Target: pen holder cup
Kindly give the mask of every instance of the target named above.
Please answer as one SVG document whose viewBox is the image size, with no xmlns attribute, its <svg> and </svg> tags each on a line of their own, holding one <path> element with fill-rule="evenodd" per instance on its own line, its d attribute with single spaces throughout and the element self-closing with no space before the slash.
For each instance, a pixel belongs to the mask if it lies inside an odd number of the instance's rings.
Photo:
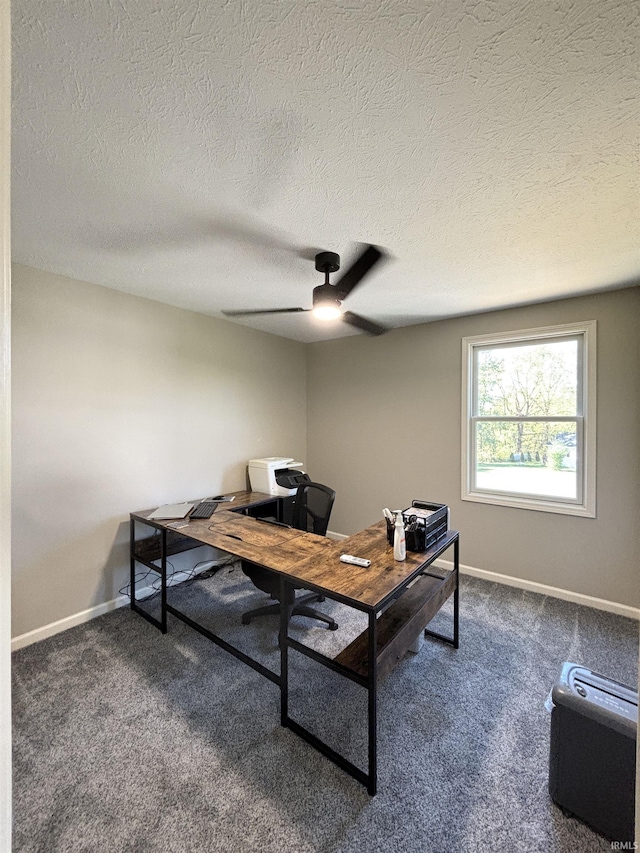
<svg viewBox="0 0 640 853">
<path fill-rule="evenodd" d="M 395 525 L 388 519 L 386 519 L 387 541 L 389 545 L 393 546 L 394 542 L 394 537 Z"/>
<path fill-rule="evenodd" d="M 413 530 L 407 529 L 407 524 L 405 518 L 405 537 L 406 547 L 408 551 L 419 552 L 426 550 L 426 529 L 422 524 Z M 395 534 L 395 524 L 386 519 L 387 535 L 387 543 L 393 547 Z"/>
</svg>

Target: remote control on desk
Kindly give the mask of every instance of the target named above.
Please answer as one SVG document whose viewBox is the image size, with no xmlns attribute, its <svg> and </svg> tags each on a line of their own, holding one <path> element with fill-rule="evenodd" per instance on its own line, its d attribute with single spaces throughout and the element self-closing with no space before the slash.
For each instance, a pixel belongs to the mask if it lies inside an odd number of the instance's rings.
<svg viewBox="0 0 640 853">
<path fill-rule="evenodd" d="M 364 558 L 360 558 L 352 555 L 344 554 L 340 556 L 340 561 L 345 563 L 367 568 L 370 566 L 371 562 L 370 560 Z"/>
</svg>

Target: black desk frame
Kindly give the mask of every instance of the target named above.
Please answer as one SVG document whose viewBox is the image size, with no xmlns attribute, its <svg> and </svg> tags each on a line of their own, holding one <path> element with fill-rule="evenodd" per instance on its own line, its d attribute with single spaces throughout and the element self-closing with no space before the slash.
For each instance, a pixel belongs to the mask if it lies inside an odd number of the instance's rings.
<svg viewBox="0 0 640 853">
<path fill-rule="evenodd" d="M 169 613 L 280 687 L 281 683 L 281 675 L 272 671 L 208 629 L 193 620 L 189 616 L 167 603 L 167 567 L 168 545 L 167 539 L 168 529 L 161 524 L 155 524 L 153 518 L 143 521 L 130 517 L 130 607 L 163 633 L 167 633 L 167 614 Z M 138 604 L 135 595 L 135 569 L 137 562 L 159 573 L 161 580 L 161 616 L 158 620 Z M 160 547 L 159 556 L 159 567 L 136 552 L 136 522 L 155 528 L 159 533 Z M 277 496 L 248 507 L 241 507 L 236 511 L 243 514 L 254 508 L 272 506 L 279 518 L 282 510 L 281 501 Z M 205 544 L 195 539 L 193 548 Z M 189 538 L 187 532 L 181 534 L 181 538 Z M 178 528 L 175 533 L 181 533 Z"/>
<path fill-rule="evenodd" d="M 167 558 L 168 552 L 167 527 L 150 520 L 140 522 L 159 531 L 160 546 L 160 567 L 136 554 L 136 518 L 130 517 L 130 571 L 131 609 L 143 617 L 163 633 L 167 633 L 167 612 L 172 615 L 280 687 L 280 713 L 281 725 L 295 733 L 367 788 L 369 795 L 377 794 L 377 619 L 407 588 L 421 574 L 445 581 L 445 577 L 426 571 L 449 547 L 454 546 L 453 636 L 449 637 L 425 628 L 424 635 L 451 644 L 456 650 L 459 646 L 459 534 L 453 531 L 429 549 L 428 558 L 411 573 L 400 586 L 374 607 L 368 607 L 353 600 L 306 582 L 304 587 L 368 614 L 368 667 L 366 677 L 288 636 L 290 608 L 286 606 L 288 592 L 297 587 L 283 574 L 280 578 L 280 596 L 281 602 L 279 635 L 280 657 L 280 674 L 274 672 L 175 608 L 167 602 Z M 366 689 L 368 694 L 368 767 L 366 773 L 288 715 L 289 678 L 288 649 L 293 649 Z M 135 596 L 135 563 L 140 563 L 159 573 L 161 578 L 161 618 L 157 619 L 139 606 Z M 278 517 L 281 511 L 278 497 L 257 505 L 275 504 Z M 192 540 L 195 548 L 203 544 L 197 540 Z M 247 512 L 247 507 L 237 512 Z M 189 538 L 185 532 L 180 536 Z"/>
<path fill-rule="evenodd" d="M 377 618 L 420 574 L 444 581 L 448 578 L 425 570 L 450 547 L 454 547 L 453 637 L 424 629 L 424 636 L 434 638 L 459 648 L 459 534 L 451 531 L 441 542 L 430 549 L 428 560 L 407 577 L 403 584 L 374 608 L 358 605 L 352 600 L 305 583 L 305 589 L 321 592 L 324 596 L 343 603 L 368 614 L 368 669 L 366 677 L 290 637 L 288 633 L 288 615 L 286 607 L 281 609 L 279 639 L 281 654 L 281 725 L 290 729 L 367 788 L 369 795 L 377 794 L 377 684 L 378 680 L 377 653 Z M 288 649 L 293 649 L 366 689 L 368 694 L 368 769 L 366 773 L 288 715 Z M 282 575 L 280 583 L 281 600 L 285 601 L 290 582 Z"/>
</svg>

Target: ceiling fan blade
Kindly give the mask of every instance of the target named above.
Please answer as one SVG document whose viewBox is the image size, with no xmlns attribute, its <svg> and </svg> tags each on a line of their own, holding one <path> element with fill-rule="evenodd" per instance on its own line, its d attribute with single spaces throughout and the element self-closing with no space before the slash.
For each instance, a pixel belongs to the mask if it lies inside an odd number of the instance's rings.
<svg viewBox="0 0 640 853">
<path fill-rule="evenodd" d="M 340 294 L 340 298 L 344 298 L 350 294 L 361 281 L 369 272 L 375 264 L 379 262 L 385 255 L 380 249 L 372 245 L 368 245 L 365 249 L 350 267 L 334 285 Z"/>
<path fill-rule="evenodd" d="M 174 222 L 169 222 L 157 232 L 151 233 L 148 227 L 141 225 L 137 229 L 129 226 L 119 232 L 106 234 L 95 233 L 94 246 L 130 253 L 147 251 L 151 248 L 164 250 L 187 249 L 194 245 L 209 245 L 216 243 L 235 245 L 266 259 L 271 263 L 277 263 L 281 256 L 287 255 L 312 261 L 321 248 L 301 244 L 295 237 L 277 227 L 248 216 L 242 216 L 223 210 L 181 216 Z"/>
<path fill-rule="evenodd" d="M 298 307 L 293 308 L 272 309 L 258 310 L 241 310 L 221 311 L 226 316 L 230 317 L 256 315 L 265 315 L 285 313 L 293 313 L 306 312 L 312 310 Z"/>
<path fill-rule="evenodd" d="M 319 249 L 298 244 L 295 239 L 279 229 L 247 216 L 241 217 L 227 212 L 223 214 L 205 216 L 199 221 L 194 219 L 193 224 L 194 230 L 199 229 L 202 236 L 208 239 L 225 239 L 258 250 L 276 251 L 288 253 L 306 260 L 312 260 Z"/>
<path fill-rule="evenodd" d="M 371 335 L 377 336 L 383 334 L 388 331 L 388 329 L 353 312 L 345 311 L 342 315 L 342 320 L 347 323 Z"/>
</svg>

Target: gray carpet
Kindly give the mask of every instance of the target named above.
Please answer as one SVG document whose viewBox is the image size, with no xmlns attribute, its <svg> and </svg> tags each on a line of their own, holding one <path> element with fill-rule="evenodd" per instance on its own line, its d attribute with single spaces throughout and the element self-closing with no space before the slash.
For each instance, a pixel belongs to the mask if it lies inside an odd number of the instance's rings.
<svg viewBox="0 0 640 853">
<path fill-rule="evenodd" d="M 436 641 L 426 641 L 418 655 L 408 655 L 381 686 L 379 694 L 379 794 L 375 797 L 279 723 L 279 693 L 274 685 L 170 616 L 167 636 L 124 608 L 14 653 L 14 853 L 98 852 L 226 853 L 331 851 L 337 853 L 447 853 L 451 851 L 610 851 L 610 843 L 553 805 L 547 793 L 549 717 L 543 703 L 565 660 L 571 660 L 632 685 L 636 684 L 638 639 L 636 622 L 554 599 L 465 577 L 461 593 L 461 648 L 457 651 Z M 298 655 L 292 654 L 291 714 L 365 768 L 366 691 Z M 170 590 L 170 601 L 193 616 L 218 626 L 218 632 L 275 668 L 277 664 L 276 620 L 263 619 L 243 628 L 239 614 L 264 600 L 237 569 L 225 568 L 213 578 Z M 299 637 L 332 655 L 360 631 L 361 616 L 327 601 L 320 607 L 335 614 L 341 628 L 333 633 L 306 620 L 296 620 Z M 449 604 L 431 626 L 449 632 L 451 618 Z"/>
</svg>

